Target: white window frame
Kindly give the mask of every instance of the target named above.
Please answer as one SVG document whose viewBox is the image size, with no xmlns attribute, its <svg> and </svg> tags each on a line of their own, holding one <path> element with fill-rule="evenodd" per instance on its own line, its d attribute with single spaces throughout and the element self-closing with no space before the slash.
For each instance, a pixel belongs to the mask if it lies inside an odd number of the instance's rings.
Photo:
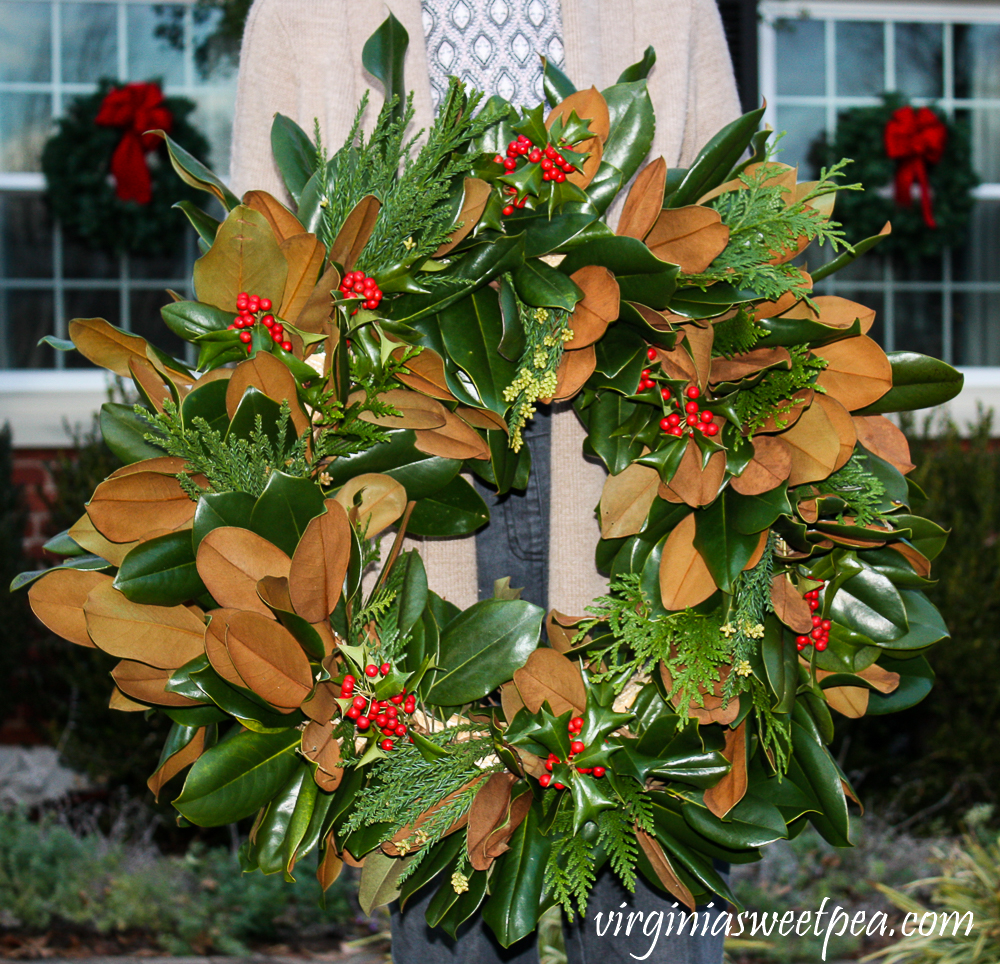
<svg viewBox="0 0 1000 964">
<path fill-rule="evenodd" d="M 0 369 L 0 423 L 10 422 L 15 448 L 65 448 L 71 444 L 65 425 L 89 425 L 91 417 L 109 397 L 114 378 L 105 371 L 66 369 L 64 353 L 57 352 L 53 369 Z M 54 227 L 52 278 L 28 279 L 0 277 L 0 289 L 46 290 L 53 292 L 56 337 L 66 337 L 67 313 L 65 307 L 65 289 L 118 289 L 121 325 L 128 330 L 131 318 L 131 291 L 175 289 L 190 294 L 190 278 L 135 279 L 130 276 L 128 255 L 120 256 L 118 278 L 65 280 L 62 265 L 63 240 L 58 223 Z M 62 5 L 98 2 L 117 7 L 117 77 L 129 78 L 129 53 L 128 6 L 149 6 L 150 0 L 20 0 L 51 4 L 52 72 L 51 81 L 1 83 L 4 91 L 51 94 L 54 119 L 61 115 L 65 99 L 94 91 L 93 83 L 71 83 L 62 81 Z M 193 51 L 193 0 L 164 0 L 166 5 L 185 6 L 184 29 L 184 82 L 165 85 L 165 94 L 197 100 L 207 87 L 197 82 Z M 35 193 L 44 190 L 44 175 L 40 172 L 0 172 L 0 191 Z M 193 244 L 187 261 L 192 261 L 195 253 Z M 219 172 L 224 181 L 228 172 Z"/>
<path fill-rule="evenodd" d="M 863 106 L 881 103 L 878 97 L 851 97 L 823 95 L 778 95 L 776 61 L 779 46 L 775 24 L 777 20 L 806 18 L 826 21 L 826 92 L 836 91 L 836 32 L 831 27 L 833 20 L 872 21 L 885 23 L 885 90 L 896 90 L 894 55 L 894 24 L 920 22 L 944 24 L 944 87 L 940 98 L 910 98 L 914 104 L 934 103 L 952 115 L 956 105 L 953 83 L 953 24 L 1000 23 L 1000 0 L 961 3 L 954 0 L 769 0 L 762 0 L 759 6 L 758 53 L 760 92 L 766 103 L 764 122 L 775 126 L 776 104 L 825 107 L 827 133 L 835 130 L 837 112 L 847 106 Z M 966 378 L 962 394 L 942 408 L 962 427 L 977 420 L 978 405 L 1000 411 L 1000 367 L 958 367 Z M 945 256 L 942 290 L 944 354 L 951 355 L 951 294 L 965 290 L 980 292 L 1000 291 L 1000 283 L 962 282 L 952 280 L 950 257 Z M 851 281 L 848 286 L 855 291 L 876 291 L 890 293 L 916 287 L 922 290 L 928 286 L 894 280 L 889 269 L 882 282 Z M 972 195 L 980 200 L 1000 200 L 1000 183 L 979 184 Z M 891 343 L 894 325 L 890 309 L 883 320 Z M 827 293 L 836 293 L 838 285 L 835 276 L 824 283 Z M 961 107 L 975 106 L 976 102 L 961 98 Z M 885 300 L 890 307 L 894 300 L 890 297 Z"/>
</svg>

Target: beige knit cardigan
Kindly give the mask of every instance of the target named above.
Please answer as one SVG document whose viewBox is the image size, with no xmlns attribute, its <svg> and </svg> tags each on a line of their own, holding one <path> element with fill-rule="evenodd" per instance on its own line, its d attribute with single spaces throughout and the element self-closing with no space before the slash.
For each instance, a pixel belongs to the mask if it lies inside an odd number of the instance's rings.
<svg viewBox="0 0 1000 964">
<path fill-rule="evenodd" d="M 286 195 L 271 158 L 269 132 L 275 111 L 290 116 L 310 133 L 317 118 L 326 144 L 335 150 L 345 138 L 363 92 L 373 87 L 369 123 L 381 103 L 378 84 L 363 71 L 359 58 L 363 44 L 391 9 L 410 34 L 405 83 L 414 91 L 415 126 L 428 127 L 432 113 L 420 0 L 297 0 L 254 0 L 246 25 L 240 63 L 232 146 L 232 187 L 238 195 L 253 188 Z M 567 73 L 579 87 L 611 85 L 624 67 L 640 59 L 646 46 L 653 44 L 658 58 L 648 80 L 657 122 L 651 157 L 663 156 L 669 166 L 686 166 L 705 141 L 740 112 L 732 70 L 715 0 L 561 0 Z M 595 514 L 605 476 L 603 466 L 583 459 L 580 447 L 585 434 L 571 406 L 558 407 L 552 421 L 549 604 L 562 612 L 576 615 L 607 586 L 593 563 L 599 532 Z M 432 588 L 464 609 L 478 599 L 474 539 L 424 540 L 420 547 Z"/>
</svg>

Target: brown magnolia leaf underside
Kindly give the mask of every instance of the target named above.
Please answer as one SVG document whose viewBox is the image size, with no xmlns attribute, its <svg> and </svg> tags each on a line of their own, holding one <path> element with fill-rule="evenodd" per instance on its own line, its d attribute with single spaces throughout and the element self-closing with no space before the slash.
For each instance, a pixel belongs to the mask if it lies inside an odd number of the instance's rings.
<svg viewBox="0 0 1000 964">
<path fill-rule="evenodd" d="M 102 557 L 116 567 L 120 567 L 127 553 L 135 546 L 139 544 L 139 540 L 126 543 L 114 543 L 104 537 L 94 526 L 89 516 L 85 513 L 68 531 L 68 535 L 82 548 L 91 553 Z"/>
<path fill-rule="evenodd" d="M 569 320 L 569 325 L 574 337 L 563 345 L 565 349 L 574 350 L 591 345 L 602 337 L 608 325 L 618 317 L 620 290 L 613 274 L 604 267 L 593 265 L 584 267 L 571 274 L 571 279 L 583 291 L 584 296 L 577 304 Z"/>
<path fill-rule="evenodd" d="M 660 157 L 646 166 L 636 177 L 626 199 L 616 230 L 616 234 L 642 240 L 654 225 L 662 209 L 667 170 L 667 166 L 664 158 Z"/>
<path fill-rule="evenodd" d="M 446 410 L 443 412 L 445 421 L 443 425 L 428 429 L 416 429 L 414 444 L 417 449 L 428 454 L 450 459 L 490 459 L 490 450 L 485 441 L 476 430 L 456 415 Z"/>
<path fill-rule="evenodd" d="M 313 233 L 302 233 L 282 240 L 280 247 L 288 268 L 285 284 L 278 310 L 278 317 L 285 320 L 297 318 L 309 301 L 322 271 L 326 253 L 325 247 Z"/>
<path fill-rule="evenodd" d="M 729 237 L 729 228 L 723 224 L 719 213 L 713 209 L 699 205 L 690 205 L 662 210 L 645 239 L 650 251 L 661 260 L 678 265 L 684 273 L 693 274 L 703 273 L 727 245 Z"/>
<path fill-rule="evenodd" d="M 433 258 L 440 258 L 447 254 L 463 240 L 475 227 L 483 213 L 490 197 L 492 190 L 491 185 L 481 179 L 466 177 L 464 181 L 464 195 L 462 205 L 457 218 L 458 227 L 452 232 L 450 240 L 439 247 L 434 254 Z"/>
<path fill-rule="evenodd" d="M 706 790 L 704 794 L 704 803 L 713 814 L 721 819 L 744 797 L 748 784 L 746 756 L 746 725 L 744 720 L 735 730 L 727 727 L 724 731 L 725 746 L 722 752 L 731 765 L 730 771 L 713 787 Z"/>
<path fill-rule="evenodd" d="M 166 760 L 160 763 L 156 770 L 147 780 L 147 785 L 157 802 L 162 788 L 176 775 L 183 769 L 197 760 L 204 750 L 206 727 L 199 727 L 189 743 Z"/>
<path fill-rule="evenodd" d="M 221 607 L 252 611 L 270 617 L 270 611 L 257 594 L 257 581 L 266 576 L 288 576 L 292 562 L 283 551 L 256 533 L 237 527 L 220 527 L 209 532 L 199 545 L 196 560 L 197 570 L 208 591 Z"/>
<path fill-rule="evenodd" d="M 694 545 L 696 526 L 694 513 L 691 513 L 676 526 L 667 538 L 662 553 L 659 574 L 662 603 L 667 610 L 676 611 L 697 605 L 707 599 L 718 588 L 702 557 Z"/>
<path fill-rule="evenodd" d="M 323 273 L 297 316 L 289 315 L 284 319 L 304 331 L 316 334 L 324 333 L 324 326 L 329 323 L 334 310 L 334 294 L 340 283 L 340 273 L 334 265 L 330 265 Z M 329 344 L 327 350 L 331 350 Z"/>
<path fill-rule="evenodd" d="M 883 396 L 892 386 L 892 369 L 886 354 L 874 340 L 865 335 L 860 335 L 813 349 L 814 354 L 825 359 L 828 365 L 817 377 L 816 384 L 826 390 L 828 396 L 839 401 L 849 410 L 855 410 L 871 404 Z"/>
<path fill-rule="evenodd" d="M 296 383 L 288 367 L 275 356 L 267 352 L 257 352 L 254 356 L 237 364 L 228 383 L 226 393 L 226 407 L 230 420 L 234 417 L 247 389 L 253 386 L 276 402 L 288 401 L 290 407 L 291 419 L 298 435 L 309 429 L 309 420 L 298 399 Z"/>
<path fill-rule="evenodd" d="M 440 427 L 445 424 L 447 411 L 440 402 L 417 392 L 404 389 L 393 389 L 378 396 L 379 401 L 396 409 L 400 415 L 376 415 L 367 411 L 360 413 L 359 418 L 381 427 L 392 429 L 427 429 Z M 365 391 L 357 391 L 348 396 L 348 405 L 365 399 Z"/>
<path fill-rule="evenodd" d="M 696 905 L 694 897 L 689 888 L 679 879 L 663 849 L 655 838 L 640 828 L 636 827 L 636 836 L 638 844 L 664 889 L 674 896 L 690 910 L 694 911 Z"/>
<path fill-rule="evenodd" d="M 341 594 L 351 555 L 351 528 L 345 508 L 332 498 L 324 501 L 326 512 L 310 521 L 305 530 L 293 555 L 289 577 L 290 597 L 296 613 L 312 624 L 326 619 L 334 611 Z"/>
<path fill-rule="evenodd" d="M 514 774 L 507 772 L 493 773 L 477 792 L 469 811 L 467 834 L 467 852 L 474 870 L 487 870 L 493 859 L 486 854 L 485 845 L 490 836 L 505 820 L 508 814 L 512 788 L 517 779 Z"/>
<path fill-rule="evenodd" d="M 577 625 L 587 617 L 572 617 L 552 608 L 546 618 L 546 635 L 552 648 L 558 652 L 565 654 L 573 650 L 573 641 L 577 633 Z"/>
<path fill-rule="evenodd" d="M 762 494 L 776 488 L 789 478 L 792 466 L 792 458 L 790 449 L 780 436 L 758 435 L 753 438 L 754 456 L 740 475 L 733 478 L 730 483 L 731 487 L 740 494 L 749 496 Z"/>
<path fill-rule="evenodd" d="M 812 613 L 807 602 L 800 594 L 789 578 L 787 574 L 778 574 L 773 577 L 771 583 L 771 599 L 775 614 L 781 622 L 798 634 L 807 634 L 812 631 Z"/>
<path fill-rule="evenodd" d="M 95 648 L 87 630 L 84 605 L 90 592 L 101 584 L 111 584 L 113 580 L 111 576 L 95 571 L 65 569 L 52 571 L 34 582 L 28 592 L 29 604 L 36 617 L 50 630 L 62 638 L 81 646 Z"/>
<path fill-rule="evenodd" d="M 306 229 L 290 210 L 272 195 L 262 190 L 253 190 L 245 193 L 242 200 L 245 205 L 256 211 L 266 219 L 279 243 L 291 237 L 303 234 Z"/>
<path fill-rule="evenodd" d="M 314 763 L 328 775 L 335 778 L 338 784 L 344 771 L 340 765 L 341 754 L 339 741 L 332 738 L 333 724 L 329 722 L 321 723 L 314 721 L 310 721 L 303 731 L 301 744 L 303 756 Z"/>
<path fill-rule="evenodd" d="M 136 661 L 126 659 L 119 662 L 111 671 L 111 675 L 119 689 L 131 698 L 150 704 L 182 707 L 199 705 L 199 701 L 174 693 L 166 691 L 164 687 L 174 671 L 170 669 L 157 669 Z"/>
<path fill-rule="evenodd" d="M 407 499 L 405 487 L 390 476 L 378 473 L 366 473 L 354 477 L 347 481 L 336 494 L 335 500 L 346 510 L 356 509 L 356 524 L 369 538 L 375 536 L 400 518 L 405 510 Z"/>
<path fill-rule="evenodd" d="M 581 349 L 572 351 L 564 351 L 557 373 L 557 386 L 552 399 L 561 401 L 572 398 L 582 389 L 587 380 L 596 368 L 596 351 L 592 344 Z"/>
<path fill-rule="evenodd" d="M 342 265 L 346 271 L 351 271 L 357 258 L 370 238 L 380 211 L 381 205 L 377 198 L 372 195 L 368 195 L 361 199 L 345 220 L 329 251 L 329 263 L 337 262 Z"/>
<path fill-rule="evenodd" d="M 205 653 L 215 672 L 228 683 L 239 688 L 245 688 L 245 683 L 234 665 L 226 644 L 226 636 L 229 622 L 241 609 L 212 609 L 208 614 L 210 621 L 205 631 Z"/>
<path fill-rule="evenodd" d="M 227 620 L 226 646 L 235 667 L 249 689 L 282 712 L 290 712 L 299 707 L 312 690 L 313 682 L 310 664 L 300 645 L 288 631 L 277 622 L 252 612 L 237 612 Z"/>
<path fill-rule="evenodd" d="M 781 439 L 789 446 L 792 464 L 788 482 L 791 486 L 827 478 L 836 468 L 840 455 L 840 437 L 822 405 L 814 404 L 808 407 L 791 427 L 781 435 Z"/>
<path fill-rule="evenodd" d="M 89 516 L 97 530 L 109 540 L 118 543 L 134 542 L 143 538 L 153 529 L 162 532 L 182 528 L 192 521 L 197 504 L 190 499 L 173 476 L 141 471 L 134 474 L 112 477 L 99 484 L 86 507 Z"/>
<path fill-rule="evenodd" d="M 617 475 L 609 475 L 604 484 L 599 507 L 602 539 L 612 539 L 633 535 L 639 532 L 645 523 L 649 510 L 657 496 L 660 483 L 659 473 L 655 469 L 636 463 L 632 463 Z"/>
<path fill-rule="evenodd" d="M 853 420 L 859 441 L 868 451 L 893 465 L 904 475 L 913 470 L 915 466 L 910 459 L 910 449 L 905 435 L 896 425 L 883 415 L 873 416 L 854 416 Z"/>
<path fill-rule="evenodd" d="M 710 504 L 717 496 L 725 475 L 726 463 L 725 453 L 721 451 L 713 452 L 706 466 L 702 464 L 703 456 L 695 441 L 689 438 L 686 442 L 686 448 L 676 471 L 669 485 L 660 487 L 660 495 L 667 500 L 676 503 L 683 502 L 693 507 L 699 507 Z"/>
<path fill-rule="evenodd" d="M 586 708 L 586 691 L 578 664 L 552 649 L 540 648 L 532 652 L 524 666 L 513 672 L 513 680 L 524 703 L 532 713 L 538 713 L 544 702 L 548 702 L 553 713 L 558 716 L 571 709 L 582 715 Z"/>
<path fill-rule="evenodd" d="M 774 348 L 761 348 L 730 358 L 719 357 L 712 359 L 711 372 L 708 381 L 713 384 L 737 381 L 747 376 L 766 369 L 782 365 L 786 368 L 790 368 L 790 356 L 786 348 L 778 347 Z"/>
</svg>

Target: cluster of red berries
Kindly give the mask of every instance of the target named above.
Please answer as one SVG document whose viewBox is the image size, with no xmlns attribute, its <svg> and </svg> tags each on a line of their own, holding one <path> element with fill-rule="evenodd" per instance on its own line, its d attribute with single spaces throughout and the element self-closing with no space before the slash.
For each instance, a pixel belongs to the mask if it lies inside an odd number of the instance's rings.
<svg viewBox="0 0 1000 964">
<path fill-rule="evenodd" d="M 529 163 L 538 164 L 542 171 L 542 180 L 558 183 L 564 182 L 568 174 L 574 173 L 577 169 L 551 143 L 542 148 L 538 147 L 525 135 L 521 134 L 507 146 L 506 157 L 499 154 L 495 155 L 494 162 L 503 165 L 506 172 L 510 173 L 516 169 L 520 157 L 525 157 Z M 516 208 L 524 208 L 524 198 L 520 202 L 506 205 L 503 210 L 504 216 L 511 216 Z M 508 193 L 517 194 L 516 189 L 511 188 Z"/>
<path fill-rule="evenodd" d="M 341 697 L 352 701 L 345 713 L 346 718 L 353 720 L 358 731 L 366 733 L 373 725 L 381 731 L 383 738 L 378 745 L 383 751 L 391 751 L 394 746 L 394 739 L 406 736 L 409 728 L 400 719 L 400 709 L 409 716 L 416 710 L 416 696 L 403 692 L 387 699 L 378 700 L 372 695 L 354 695 L 356 677 L 346 673 L 341 684 Z M 365 676 L 371 679 L 388 675 L 392 670 L 391 664 L 387 662 L 379 666 L 371 663 L 365 667 Z"/>
<path fill-rule="evenodd" d="M 238 294 L 236 304 L 238 315 L 235 321 L 227 329 L 239 331 L 239 339 L 246 347 L 248 354 L 251 349 L 252 334 L 249 330 L 258 322 L 263 325 L 274 342 L 278 344 L 286 351 L 292 351 L 292 343 L 286 339 L 282 323 L 271 314 L 272 302 L 267 298 L 242 292 Z"/>
<path fill-rule="evenodd" d="M 689 384 L 684 393 L 687 399 L 683 408 L 684 414 L 672 412 L 660 420 L 660 427 L 663 432 L 680 438 L 686 430 L 690 436 L 694 436 L 697 429 L 707 436 L 716 436 L 720 429 L 714 421 L 714 413 L 702 408 L 697 401 L 701 393 L 697 386 Z M 655 388 L 656 384 L 652 377 L 652 369 L 648 368 L 642 370 L 637 390 L 640 393 L 648 389 Z M 673 400 L 673 394 L 669 387 L 660 387 L 661 397 L 665 403 Z M 657 349 L 651 347 L 647 351 L 648 361 L 655 361 L 658 356 Z M 680 405 L 681 399 L 674 399 L 674 404 Z"/>
<path fill-rule="evenodd" d="M 825 584 L 821 582 L 818 587 L 805 593 L 804 597 L 807 602 L 812 613 L 813 628 L 809 635 L 799 635 L 796 640 L 797 650 L 800 652 L 810 645 L 814 645 L 817 651 L 822 652 L 827 648 L 829 640 L 829 633 L 833 623 L 828 619 L 824 619 L 816 613 L 820 607 L 819 598 L 819 593 Z"/>
<path fill-rule="evenodd" d="M 555 765 L 563 763 L 556 754 L 550 753 L 545 764 L 546 772 L 538 779 L 542 787 L 547 787 L 551 786 L 558 790 L 565 790 L 565 785 L 558 782 L 552 783 L 552 771 Z M 606 772 L 606 767 L 596 766 L 591 768 L 577 767 L 577 772 L 599 778 L 603 777 Z M 569 722 L 568 727 L 569 733 L 573 736 L 578 736 L 584 725 L 583 717 L 573 717 Z M 573 756 L 585 751 L 586 747 L 584 743 L 578 739 L 574 739 L 570 745 L 570 756 L 566 763 L 570 762 Z"/>
<path fill-rule="evenodd" d="M 340 292 L 347 298 L 363 298 L 361 307 L 372 311 L 377 308 L 383 297 L 383 293 L 373 278 L 360 271 L 353 271 L 345 275 L 339 287 Z M 358 309 L 351 313 L 356 314 Z"/>
</svg>

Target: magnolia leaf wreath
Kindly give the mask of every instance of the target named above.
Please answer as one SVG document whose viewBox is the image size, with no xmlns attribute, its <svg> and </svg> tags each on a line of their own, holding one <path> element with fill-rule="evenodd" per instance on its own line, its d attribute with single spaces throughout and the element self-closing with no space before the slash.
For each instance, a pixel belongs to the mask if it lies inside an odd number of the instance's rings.
<svg viewBox="0 0 1000 964">
<path fill-rule="evenodd" d="M 892 234 L 881 247 L 883 251 L 913 260 L 940 255 L 945 249 L 966 243 L 968 225 L 975 202 L 971 192 L 980 182 L 973 168 L 968 123 L 949 118 L 943 111 L 929 107 L 912 108 L 899 94 L 887 94 L 879 106 L 853 108 L 839 113 L 835 135 L 828 142 L 824 134 L 812 147 L 809 158 L 814 165 L 829 164 L 842 157 L 853 158 L 852 172 L 866 187 L 864 194 L 844 194 L 838 201 L 838 218 L 848 232 L 863 236 L 874 235 L 887 220 L 892 221 Z"/>
<path fill-rule="evenodd" d="M 188 118 L 197 106 L 187 98 L 164 97 L 156 83 L 118 85 L 109 80 L 102 80 L 94 93 L 72 99 L 43 150 L 42 167 L 46 180 L 45 198 L 54 217 L 78 240 L 107 252 L 155 255 L 174 253 L 182 243 L 186 228 L 185 220 L 173 207 L 197 204 L 200 193 L 187 185 L 180 185 L 166 158 L 166 149 L 160 139 L 145 132 L 164 127 L 184 150 L 196 156 L 207 156 L 208 142 Z"/>
<path fill-rule="evenodd" d="M 162 712 L 174 722 L 149 785 L 156 795 L 186 769 L 175 807 L 185 822 L 210 827 L 254 816 L 241 867 L 291 877 L 300 858 L 318 850 L 318 880 L 327 888 L 345 863 L 362 864 L 361 899 L 365 909 L 439 882 L 427 919 L 450 933 L 478 910 L 505 946 L 531 932 L 549 905 L 581 913 L 597 871 L 607 863 L 629 889 L 639 874 L 690 907 L 714 894 L 738 903 L 712 861 L 753 862 L 767 844 L 813 824 L 830 843 L 849 846 L 848 802 L 856 796 L 829 751 L 834 717 L 899 712 L 927 696 L 933 675 L 924 653 L 948 631 L 923 592 L 947 533 L 915 513 L 907 441 L 885 414 L 939 403 L 957 394 L 963 379 L 945 363 L 906 351 L 886 355 L 867 334 L 875 313 L 843 298 L 812 296 L 813 277 L 791 262 L 814 240 L 841 252 L 818 275 L 843 267 L 882 236 L 849 245 L 831 215 L 841 164 L 807 184 L 771 159 L 757 110 L 724 127 L 685 170 L 645 165 L 654 119 L 645 79 L 653 53 L 609 89 L 580 91 L 549 66 L 545 92 L 554 109 L 519 110 L 452 84 L 423 148 L 408 158 L 403 135 L 413 108 L 390 99 L 367 140 L 357 125 L 345 145 L 329 157 L 286 117 L 275 118 L 272 143 L 295 209 L 258 190 L 236 199 L 209 170 L 167 138 L 176 172 L 225 206 L 224 221 L 193 216 L 205 252 L 194 268 L 197 299 L 164 306 L 164 323 L 199 349 L 197 370 L 97 318 L 70 322 L 70 338 L 83 356 L 135 382 L 140 405 L 105 404 L 101 419 L 106 441 L 126 464 L 97 487 L 83 517 L 52 543 L 66 559 L 51 571 L 23 575 L 35 614 L 59 636 L 115 656 L 113 709 Z M 402 535 L 469 535 L 487 521 L 486 506 L 460 473 L 467 467 L 503 492 L 525 481 L 519 433 L 537 401 L 570 397 L 588 430 L 586 450 L 607 465 L 597 563 L 610 577 L 609 593 L 583 614 L 548 613 L 504 590 L 462 611 L 433 592 L 418 553 L 401 550 Z M 365 67 L 391 90 L 399 80 L 377 50 L 398 50 L 406 35 L 392 18 L 379 29 L 394 42 L 366 47 Z M 615 233 L 601 217 L 637 171 Z M 397 532 L 383 561 L 377 541 L 392 526 Z"/>
</svg>

